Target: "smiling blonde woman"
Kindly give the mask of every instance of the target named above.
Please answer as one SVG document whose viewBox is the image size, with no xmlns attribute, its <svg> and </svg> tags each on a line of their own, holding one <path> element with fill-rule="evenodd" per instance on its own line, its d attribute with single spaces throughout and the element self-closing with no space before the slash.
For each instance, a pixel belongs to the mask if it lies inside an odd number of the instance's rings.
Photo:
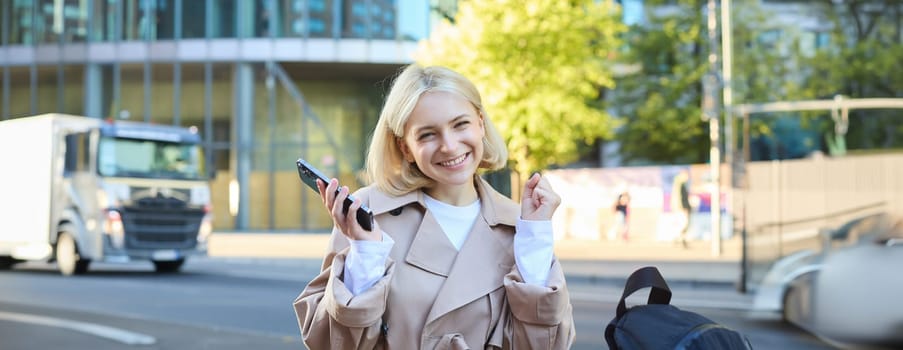
<svg viewBox="0 0 903 350">
<path fill-rule="evenodd" d="M 321 273 L 306 286 L 294 303 L 304 344 L 313 349 L 568 349 L 575 339 L 571 306 L 561 265 L 553 255 L 552 215 L 561 201 L 547 181 L 536 173 L 526 182 L 520 205 L 499 193 L 477 175 L 479 171 L 503 168 L 508 154 L 503 141 L 483 109 L 479 92 L 467 78 L 447 68 L 410 65 L 396 78 L 374 131 L 366 166 L 372 184 L 354 193 L 357 200 L 347 211 L 352 213 L 364 203 L 372 209 L 376 219 L 371 231 L 363 230 L 352 215 L 346 216 L 341 205 L 350 192 L 333 178 L 328 184 L 318 182 L 321 197 L 335 224 Z"/>
</svg>

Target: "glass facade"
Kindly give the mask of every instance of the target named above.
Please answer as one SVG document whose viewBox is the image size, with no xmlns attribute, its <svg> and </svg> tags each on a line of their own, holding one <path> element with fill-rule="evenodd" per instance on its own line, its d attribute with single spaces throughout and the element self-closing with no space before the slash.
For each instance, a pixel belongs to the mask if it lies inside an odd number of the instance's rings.
<svg viewBox="0 0 903 350">
<path fill-rule="evenodd" d="M 2 97 L 1 120 L 45 113 L 60 113 L 196 127 L 203 139 L 205 163 L 216 171 L 211 181 L 215 229 L 222 230 L 327 230 L 332 222 L 321 207 L 318 197 L 299 182 L 293 161 L 302 156 L 349 185 L 359 184 L 367 143 L 387 88 L 385 81 L 410 60 L 417 39 L 426 38 L 430 11 L 425 2 L 405 0 L 0 0 L 0 68 Z M 229 201 L 237 195 L 238 205 Z"/>
<path fill-rule="evenodd" d="M 260 37 L 287 38 L 338 38 L 393 39 L 399 37 L 398 26 L 404 26 L 408 37 L 425 38 L 426 30 L 422 24 L 410 24 L 421 22 L 429 16 L 427 2 L 403 0 L 401 5 L 394 0 L 5 0 L 0 5 L 4 20 L 4 32 L 8 37 L 3 44 L 26 45 L 57 43 L 151 40 L 167 40 L 187 38 L 237 38 Z"/>
</svg>

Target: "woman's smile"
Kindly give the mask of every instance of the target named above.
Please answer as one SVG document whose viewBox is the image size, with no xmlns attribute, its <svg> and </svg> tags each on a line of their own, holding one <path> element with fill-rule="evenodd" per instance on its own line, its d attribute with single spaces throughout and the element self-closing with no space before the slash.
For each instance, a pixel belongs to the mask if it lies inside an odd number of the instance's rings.
<svg viewBox="0 0 903 350">
<path fill-rule="evenodd" d="M 458 168 L 458 166 L 464 163 L 471 154 L 471 152 L 468 152 L 456 158 L 450 160 L 439 162 L 438 165 L 448 168 Z"/>
</svg>

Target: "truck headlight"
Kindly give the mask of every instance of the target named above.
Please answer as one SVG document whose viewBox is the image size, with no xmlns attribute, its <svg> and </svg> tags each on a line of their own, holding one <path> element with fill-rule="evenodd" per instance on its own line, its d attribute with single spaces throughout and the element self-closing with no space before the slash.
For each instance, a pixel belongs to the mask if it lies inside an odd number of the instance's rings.
<svg viewBox="0 0 903 350">
<path fill-rule="evenodd" d="M 209 237 L 212 233 L 212 205 L 208 204 L 204 208 L 205 214 L 201 222 L 198 234 L 197 242 L 206 242 Z"/>
<path fill-rule="evenodd" d="M 112 209 L 106 209 L 103 224 L 103 232 L 110 236 L 112 245 L 117 248 L 122 248 L 124 245 L 124 228 L 120 212 Z"/>
</svg>

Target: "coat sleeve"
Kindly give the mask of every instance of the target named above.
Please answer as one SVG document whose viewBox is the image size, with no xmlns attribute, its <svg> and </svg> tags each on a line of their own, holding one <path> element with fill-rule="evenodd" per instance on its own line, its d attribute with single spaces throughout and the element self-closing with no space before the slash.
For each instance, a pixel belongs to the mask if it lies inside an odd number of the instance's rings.
<svg viewBox="0 0 903 350">
<path fill-rule="evenodd" d="M 573 319 L 573 312 L 562 268 L 556 257 L 552 263 L 547 286 L 543 286 L 525 283 L 516 266 L 505 276 L 504 283 L 510 312 L 507 316 L 504 327 L 506 348 L 515 349 L 569 349 L 575 340 L 575 329 Z"/>
<path fill-rule="evenodd" d="M 304 344 L 310 349 L 373 349 L 380 340 L 382 320 L 386 305 L 390 282 L 394 271 L 394 261 L 389 257 L 386 266 L 386 271 L 382 278 L 370 288 L 355 297 L 343 282 L 345 258 L 349 249 L 347 239 L 334 229 L 331 240 L 329 252 L 324 259 L 323 266 L 319 275 L 312 280 L 295 300 L 293 304 Z"/>
</svg>

